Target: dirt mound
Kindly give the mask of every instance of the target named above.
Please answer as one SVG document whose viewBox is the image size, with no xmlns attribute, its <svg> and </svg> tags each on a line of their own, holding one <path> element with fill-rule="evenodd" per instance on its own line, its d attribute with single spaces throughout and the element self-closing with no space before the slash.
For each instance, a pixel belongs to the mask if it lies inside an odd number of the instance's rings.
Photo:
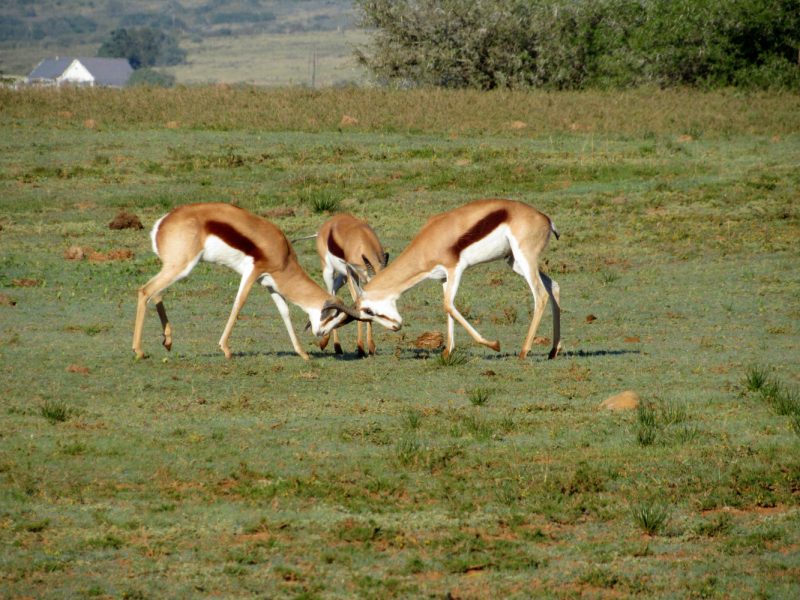
<svg viewBox="0 0 800 600">
<path fill-rule="evenodd" d="M 15 300 L 10 296 L 6 294 L 2 293 L 0 293 L 0 306 L 15 306 L 16 304 L 16 300 Z"/>
<path fill-rule="evenodd" d="M 441 348 L 443 346 L 444 338 L 443 334 L 438 331 L 429 331 L 421 334 L 413 343 L 414 346 L 420 349 L 433 350 Z"/>
<path fill-rule="evenodd" d="M 261 212 L 260 216 L 267 219 L 279 218 L 288 217 L 295 217 L 295 209 L 288 207 L 275 207 L 277 208 L 268 209 Z"/>
<path fill-rule="evenodd" d="M 535 336 L 532 341 L 533 346 L 534 345 L 549 346 L 551 343 L 551 339 L 546 337 L 540 336 Z"/>
<path fill-rule="evenodd" d="M 589 324 L 597 320 L 597 318 L 595 315 L 591 314 L 586 316 L 586 323 Z"/>
<path fill-rule="evenodd" d="M 83 366 L 77 365 L 71 365 L 65 370 L 72 373 L 88 375 L 90 373 L 89 369 Z"/>
<path fill-rule="evenodd" d="M 138 216 L 135 214 L 125 209 L 119 209 L 119 210 L 115 218 L 109 224 L 109 228 L 118 230 L 123 229 L 142 229 L 144 228 Z"/>
<path fill-rule="evenodd" d="M 79 246 L 71 246 L 65 250 L 64 256 L 66 260 L 71 260 L 80 261 L 84 259 L 86 255 L 86 253 L 90 251 L 90 249 Z"/>
<path fill-rule="evenodd" d="M 602 402 L 599 407 L 614 411 L 625 410 L 632 410 L 638 408 L 640 397 L 636 392 L 630 391 L 626 391 L 609 398 Z"/>
<path fill-rule="evenodd" d="M 92 263 L 102 263 L 102 262 L 118 260 L 125 261 L 135 256 L 132 251 L 122 249 L 120 250 L 112 250 L 107 253 L 91 251 L 88 252 L 88 260 Z"/>
<path fill-rule="evenodd" d="M 40 283 L 38 280 L 30 278 L 23 278 L 16 280 L 12 280 L 12 284 L 16 287 L 29 287 L 27 288 L 37 287 Z"/>
</svg>

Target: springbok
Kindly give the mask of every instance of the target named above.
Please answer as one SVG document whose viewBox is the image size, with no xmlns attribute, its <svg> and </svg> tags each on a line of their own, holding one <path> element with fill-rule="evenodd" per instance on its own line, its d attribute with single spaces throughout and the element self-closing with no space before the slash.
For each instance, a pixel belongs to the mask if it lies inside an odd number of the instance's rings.
<svg viewBox="0 0 800 600">
<path fill-rule="evenodd" d="M 222 203 L 182 205 L 156 221 L 151 234 L 153 249 L 163 263 L 161 271 L 139 289 L 133 348 L 139 357 L 144 357 L 141 342 L 147 302 L 153 299 L 162 324 L 165 349 L 172 350 L 172 331 L 163 304 L 161 294 L 167 287 L 188 275 L 200 260 L 229 267 L 242 276 L 238 292 L 219 345 L 227 358 L 232 357 L 227 341 L 237 317 L 253 285 L 258 281 L 268 289 L 284 321 L 295 351 L 307 361 L 309 356 L 302 350 L 292 325 L 287 299 L 307 312 L 313 333 L 318 336 L 328 335 L 334 328 L 352 320 L 358 313 L 339 298 L 329 294 L 310 278 L 300 265 L 289 241 L 277 226 L 241 208 Z"/>
<path fill-rule="evenodd" d="M 560 349 L 560 296 L 558 284 L 538 270 L 538 262 L 552 232 L 558 239 L 559 233 L 549 218 L 525 203 L 501 199 L 487 199 L 473 202 L 451 211 L 430 217 L 408 246 L 395 261 L 362 288 L 352 273 L 349 280 L 359 313 L 358 319 L 375 321 L 394 331 L 401 329 L 402 319 L 395 304 L 402 293 L 426 279 L 444 280 L 444 307 L 447 312 L 447 344 L 443 352 L 445 357 L 454 350 L 454 319 L 464 326 L 476 341 L 497 351 L 501 350 L 499 341 L 486 339 L 473 328 L 455 307 L 454 301 L 463 272 L 473 266 L 505 258 L 514 271 L 525 278 L 534 296 L 535 306 L 532 321 L 519 358 L 524 359 L 529 351 L 549 297 L 553 299 L 553 346 L 548 358 L 555 358 Z"/>
<path fill-rule="evenodd" d="M 348 214 L 337 214 L 322 225 L 317 234 L 292 241 L 316 238 L 317 251 L 321 261 L 324 281 L 329 293 L 335 295 L 347 280 L 348 274 L 346 264 L 350 264 L 355 270 L 360 281 L 367 283 L 388 264 L 389 255 L 384 250 L 374 231 L 366 222 Z M 358 354 L 361 358 L 366 355 L 364 348 L 362 322 L 358 321 Z M 372 327 L 372 323 L 367 321 L 367 341 L 369 353 L 375 354 Z M 333 334 L 335 352 L 342 355 L 342 349 L 338 337 L 338 331 L 334 329 Z M 321 350 L 327 346 L 330 335 L 325 335 L 319 343 Z"/>
</svg>

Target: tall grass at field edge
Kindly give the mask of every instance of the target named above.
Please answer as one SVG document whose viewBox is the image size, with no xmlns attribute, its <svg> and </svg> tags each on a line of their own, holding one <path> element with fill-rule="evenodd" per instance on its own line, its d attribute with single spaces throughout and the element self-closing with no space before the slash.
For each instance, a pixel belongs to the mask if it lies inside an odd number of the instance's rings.
<svg viewBox="0 0 800 600">
<path fill-rule="evenodd" d="M 91 118 L 101 127 L 133 128 L 176 127 L 209 130 L 253 129 L 271 131 L 331 131 L 347 128 L 355 131 L 533 136 L 566 133 L 593 135 L 656 135 L 727 136 L 743 134 L 778 136 L 800 131 L 800 95 L 787 92 L 743 92 L 732 90 L 705 92 L 689 89 L 641 88 L 621 91 L 544 92 L 425 89 L 410 90 L 330 88 L 315 91 L 298 88 L 261 88 L 253 86 L 212 85 L 192 87 L 180 86 L 171 89 L 140 87 L 119 90 L 98 88 L 31 88 L 20 90 L 0 89 L 0 111 L 3 121 L 41 119 L 44 126 L 81 127 Z M 359 123 L 355 125 L 342 126 L 343 115 L 353 116 Z"/>
</svg>

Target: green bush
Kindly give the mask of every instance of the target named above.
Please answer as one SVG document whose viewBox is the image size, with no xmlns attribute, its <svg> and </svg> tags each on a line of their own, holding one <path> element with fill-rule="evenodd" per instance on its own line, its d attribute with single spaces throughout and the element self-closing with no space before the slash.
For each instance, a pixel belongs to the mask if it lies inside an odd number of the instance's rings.
<svg viewBox="0 0 800 600">
<path fill-rule="evenodd" d="M 579 89 L 589 87 L 625 87 L 639 85 L 719 87 L 798 88 L 798 46 L 800 42 L 800 0 L 635 0 L 583 1 L 489 0 L 477 3 L 460 0 L 356 0 L 360 25 L 375 29 L 371 45 L 356 50 L 357 59 L 380 79 L 402 83 L 459 88 L 538 87 L 554 89 Z"/>
<path fill-rule="evenodd" d="M 126 83 L 127 86 L 144 85 L 149 85 L 155 87 L 164 87 L 171 88 L 175 83 L 176 79 L 173 75 L 164 74 L 149 68 L 142 68 L 133 72 Z"/>
</svg>

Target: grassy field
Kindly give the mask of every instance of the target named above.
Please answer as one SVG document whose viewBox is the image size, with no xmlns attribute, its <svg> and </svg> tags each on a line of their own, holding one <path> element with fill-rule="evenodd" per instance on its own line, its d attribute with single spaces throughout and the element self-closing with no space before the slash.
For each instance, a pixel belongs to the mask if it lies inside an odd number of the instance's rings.
<svg viewBox="0 0 800 600">
<path fill-rule="evenodd" d="M 4 383 L 0 437 L 0 596 L 10 598 L 797 598 L 800 593 L 800 178 L 799 97 L 642 91 L 616 94 L 480 94 L 469 92 L 300 91 L 213 87 L 164 91 L 0 92 L 0 368 Z M 474 343 L 462 328 L 455 329 L 462 363 L 447 365 L 412 343 L 424 332 L 446 330 L 440 285 L 430 282 L 411 290 L 398 303 L 406 325 L 396 334 L 376 327 L 376 357 L 356 359 L 354 325 L 341 330 L 345 356 L 320 351 L 308 333 L 300 338 L 312 361 L 296 356 L 269 294 L 254 289 L 231 335 L 231 361 L 216 346 L 239 284 L 235 273 L 204 264 L 163 296 L 175 331 L 173 352 L 164 351 L 154 309 L 145 322 L 145 360 L 135 360 L 131 347 L 137 288 L 160 269 L 146 230 L 171 207 L 188 202 L 227 201 L 257 212 L 287 206 L 296 214 L 274 220 L 291 238 L 313 233 L 328 216 L 313 209 L 320 197 L 370 222 L 394 258 L 431 214 L 492 195 L 524 200 L 551 216 L 563 236 L 546 250 L 544 268 L 561 284 L 564 354 L 552 362 L 541 345 L 524 362 L 517 359 L 529 322 L 533 301 L 522 280 L 500 262 L 467 271 L 458 296 L 459 307 L 481 333 L 502 343 L 500 355 Z M 640 411 L 597 411 L 600 401 L 627 389 L 642 395 Z M 139 214 L 145 230 L 110 230 L 108 224 L 122 206 Z M 313 243 L 297 242 L 301 263 L 321 283 Z M 66 261 L 65 249 L 84 246 L 87 259 Z M 338 126 L 345 111 L 360 119 L 354 128 Z M 549 309 L 538 335 L 552 335 Z M 296 308 L 293 317 L 298 334 L 306 320 Z"/>
<path fill-rule="evenodd" d="M 352 46 L 365 43 L 369 37 L 361 30 L 348 30 L 341 32 L 334 31 L 298 32 L 287 34 L 267 34 L 248 36 L 206 38 L 199 42 L 186 40 L 180 46 L 188 52 L 185 64 L 163 69 L 167 73 L 174 75 L 179 83 L 194 84 L 210 82 L 227 83 L 249 82 L 258 85 L 277 86 L 281 85 L 328 86 L 365 80 L 364 70 L 357 67 L 351 57 Z"/>
</svg>

